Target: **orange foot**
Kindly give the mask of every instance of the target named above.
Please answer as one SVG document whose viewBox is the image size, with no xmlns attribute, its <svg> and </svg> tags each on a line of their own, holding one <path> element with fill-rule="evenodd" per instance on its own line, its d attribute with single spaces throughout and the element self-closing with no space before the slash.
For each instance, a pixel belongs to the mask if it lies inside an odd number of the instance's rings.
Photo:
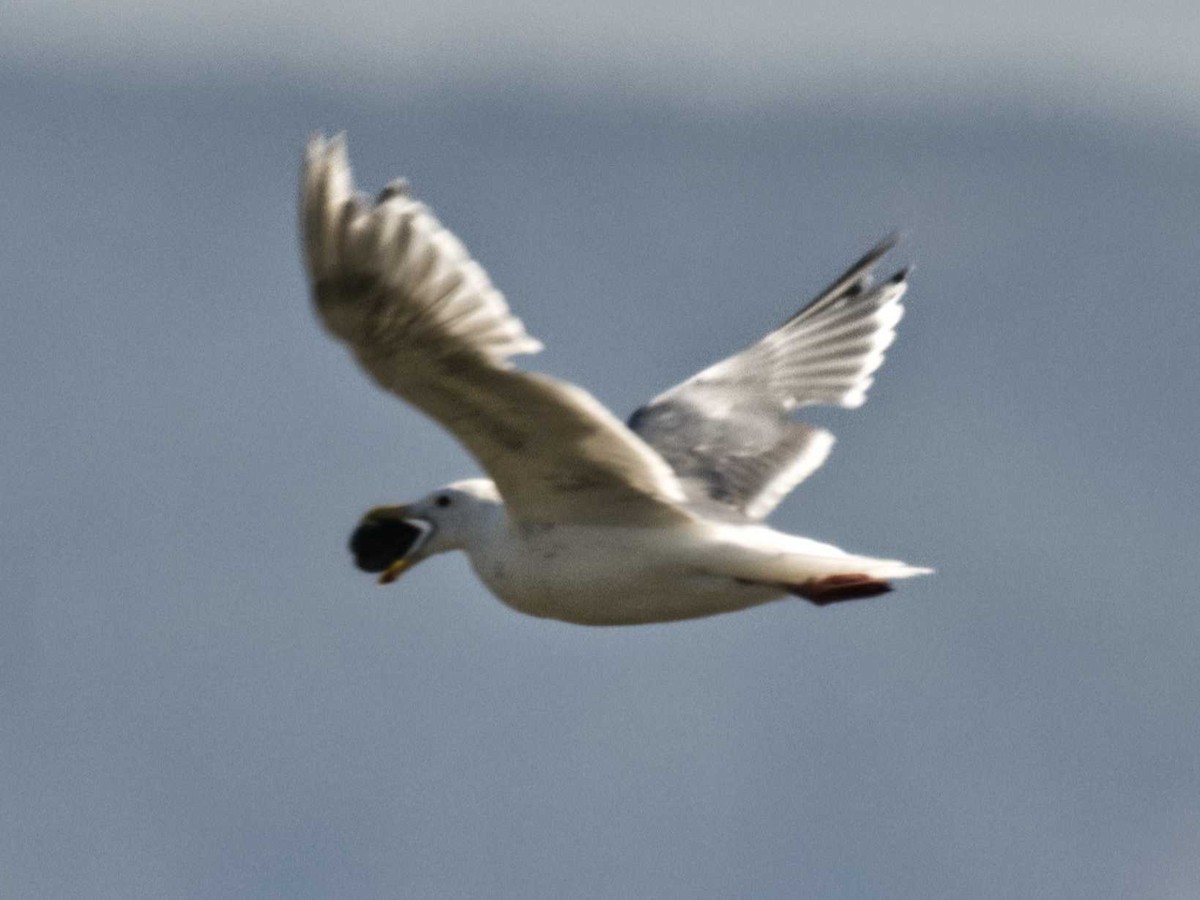
<svg viewBox="0 0 1200 900">
<path fill-rule="evenodd" d="M 824 606 L 844 601 L 867 598 L 890 592 L 892 588 L 891 583 L 862 574 L 840 574 L 812 580 L 798 585 L 786 585 L 788 592 L 802 598 L 818 606 Z"/>
</svg>

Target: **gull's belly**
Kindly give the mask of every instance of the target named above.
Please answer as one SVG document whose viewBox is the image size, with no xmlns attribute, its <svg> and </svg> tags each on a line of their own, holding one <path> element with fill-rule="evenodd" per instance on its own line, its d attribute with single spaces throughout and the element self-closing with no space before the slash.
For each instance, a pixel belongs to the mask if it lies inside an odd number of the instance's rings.
<svg viewBox="0 0 1200 900">
<path fill-rule="evenodd" d="M 674 529 L 579 527 L 559 526 L 513 530 L 505 538 L 471 554 L 473 568 L 493 593 L 510 606 L 526 614 L 584 624 L 632 624 L 692 618 L 740 609 L 784 596 L 778 587 L 745 583 L 726 576 L 705 573 L 701 564 L 702 552 L 696 535 Z"/>
</svg>

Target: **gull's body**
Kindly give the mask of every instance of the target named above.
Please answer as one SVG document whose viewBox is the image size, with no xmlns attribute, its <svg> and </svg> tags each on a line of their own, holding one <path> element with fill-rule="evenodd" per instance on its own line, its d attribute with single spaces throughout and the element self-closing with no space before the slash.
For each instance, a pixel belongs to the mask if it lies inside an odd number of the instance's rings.
<svg viewBox="0 0 1200 900">
<path fill-rule="evenodd" d="M 460 243 L 400 183 L 388 187 L 374 205 L 354 193 L 343 142 L 313 138 L 308 150 L 301 200 L 305 250 L 319 313 L 330 332 L 346 343 L 374 380 L 441 422 L 475 455 L 491 478 L 457 482 L 413 504 L 369 511 L 351 541 L 359 566 L 391 580 L 421 559 L 450 550 L 464 550 L 480 579 L 506 604 L 524 613 L 585 624 L 631 624 L 701 617 L 796 595 L 820 604 L 884 593 L 890 580 L 929 572 L 900 562 L 853 555 L 832 546 L 774 530 L 760 522 L 789 491 L 823 462 L 834 441 L 828 432 L 790 419 L 791 409 L 808 404 L 860 406 L 902 312 L 904 273 L 871 288 L 870 271 L 890 243 L 874 248 L 820 296 L 764 339 L 655 398 L 624 425 L 587 393 L 572 385 L 512 368 L 508 357 L 540 349 Z"/>
<path fill-rule="evenodd" d="M 698 519 L 676 528 L 522 524 L 509 517 L 491 482 L 478 478 L 443 488 L 436 496 L 452 495 L 458 515 L 448 524 L 456 539 L 449 548 L 465 551 L 475 572 L 493 594 L 514 609 L 527 614 L 592 625 L 645 623 L 693 618 L 742 609 L 788 596 L 788 587 L 861 568 L 872 568 L 879 577 L 902 577 L 912 569 L 900 563 L 851 557 L 836 547 L 755 524 L 720 523 Z M 430 514 L 425 503 L 404 507 L 406 515 Z"/>
</svg>

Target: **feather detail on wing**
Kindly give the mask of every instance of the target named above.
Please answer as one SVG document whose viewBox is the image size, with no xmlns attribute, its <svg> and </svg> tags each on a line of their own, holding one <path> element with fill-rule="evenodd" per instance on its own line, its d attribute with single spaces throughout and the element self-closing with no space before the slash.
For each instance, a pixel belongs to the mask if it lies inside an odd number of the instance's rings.
<svg viewBox="0 0 1200 900">
<path fill-rule="evenodd" d="M 301 219 L 306 260 L 319 315 L 330 332 L 343 341 L 378 384 L 421 409 L 452 432 L 478 460 L 496 484 L 512 517 L 523 522 L 610 524 L 658 524 L 690 518 L 677 504 L 686 498 L 669 465 L 586 391 L 548 377 L 514 370 L 508 358 L 541 349 L 541 344 L 529 336 L 481 267 L 424 205 L 407 196 L 407 185 L 394 181 L 373 203 L 355 193 L 343 139 L 315 136 L 308 144 L 302 184 Z"/>
<path fill-rule="evenodd" d="M 906 289 L 907 270 L 872 288 L 871 272 L 882 255 L 895 244 L 891 237 L 870 250 L 814 300 L 758 342 L 672 388 L 634 413 L 629 425 L 666 459 L 679 475 L 694 502 L 719 505 L 749 519 L 763 519 L 793 487 L 822 465 L 835 440 L 828 431 L 791 420 L 789 414 L 795 407 L 819 404 L 853 408 L 861 406 L 904 310 L 899 301 Z"/>
</svg>

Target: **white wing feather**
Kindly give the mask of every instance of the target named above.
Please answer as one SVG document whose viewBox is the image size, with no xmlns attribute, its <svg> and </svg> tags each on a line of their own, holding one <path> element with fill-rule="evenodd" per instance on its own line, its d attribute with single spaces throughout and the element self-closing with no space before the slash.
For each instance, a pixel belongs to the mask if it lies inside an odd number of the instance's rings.
<svg viewBox="0 0 1200 900">
<path fill-rule="evenodd" d="M 907 288 L 904 271 L 885 283 L 870 289 L 864 274 L 859 290 L 821 297 L 751 347 L 695 375 L 689 382 L 705 386 L 718 385 L 735 389 L 740 386 L 778 398 L 786 410 L 808 405 L 831 405 L 851 409 L 863 405 L 874 374 L 884 361 L 884 352 L 895 341 L 895 329 L 905 311 L 900 302 Z"/>
<path fill-rule="evenodd" d="M 355 193 L 343 139 L 314 136 L 307 148 L 301 199 L 304 250 L 319 315 L 330 332 L 343 341 L 378 384 L 421 409 L 451 431 L 479 461 L 496 484 L 511 515 L 519 521 L 588 524 L 657 524 L 691 518 L 678 504 L 685 499 L 680 483 L 665 461 L 585 391 L 548 377 L 513 369 L 509 357 L 538 351 L 542 344 L 530 337 L 482 268 L 424 205 L 408 197 L 404 183 L 391 184 L 374 204 Z"/>
</svg>

